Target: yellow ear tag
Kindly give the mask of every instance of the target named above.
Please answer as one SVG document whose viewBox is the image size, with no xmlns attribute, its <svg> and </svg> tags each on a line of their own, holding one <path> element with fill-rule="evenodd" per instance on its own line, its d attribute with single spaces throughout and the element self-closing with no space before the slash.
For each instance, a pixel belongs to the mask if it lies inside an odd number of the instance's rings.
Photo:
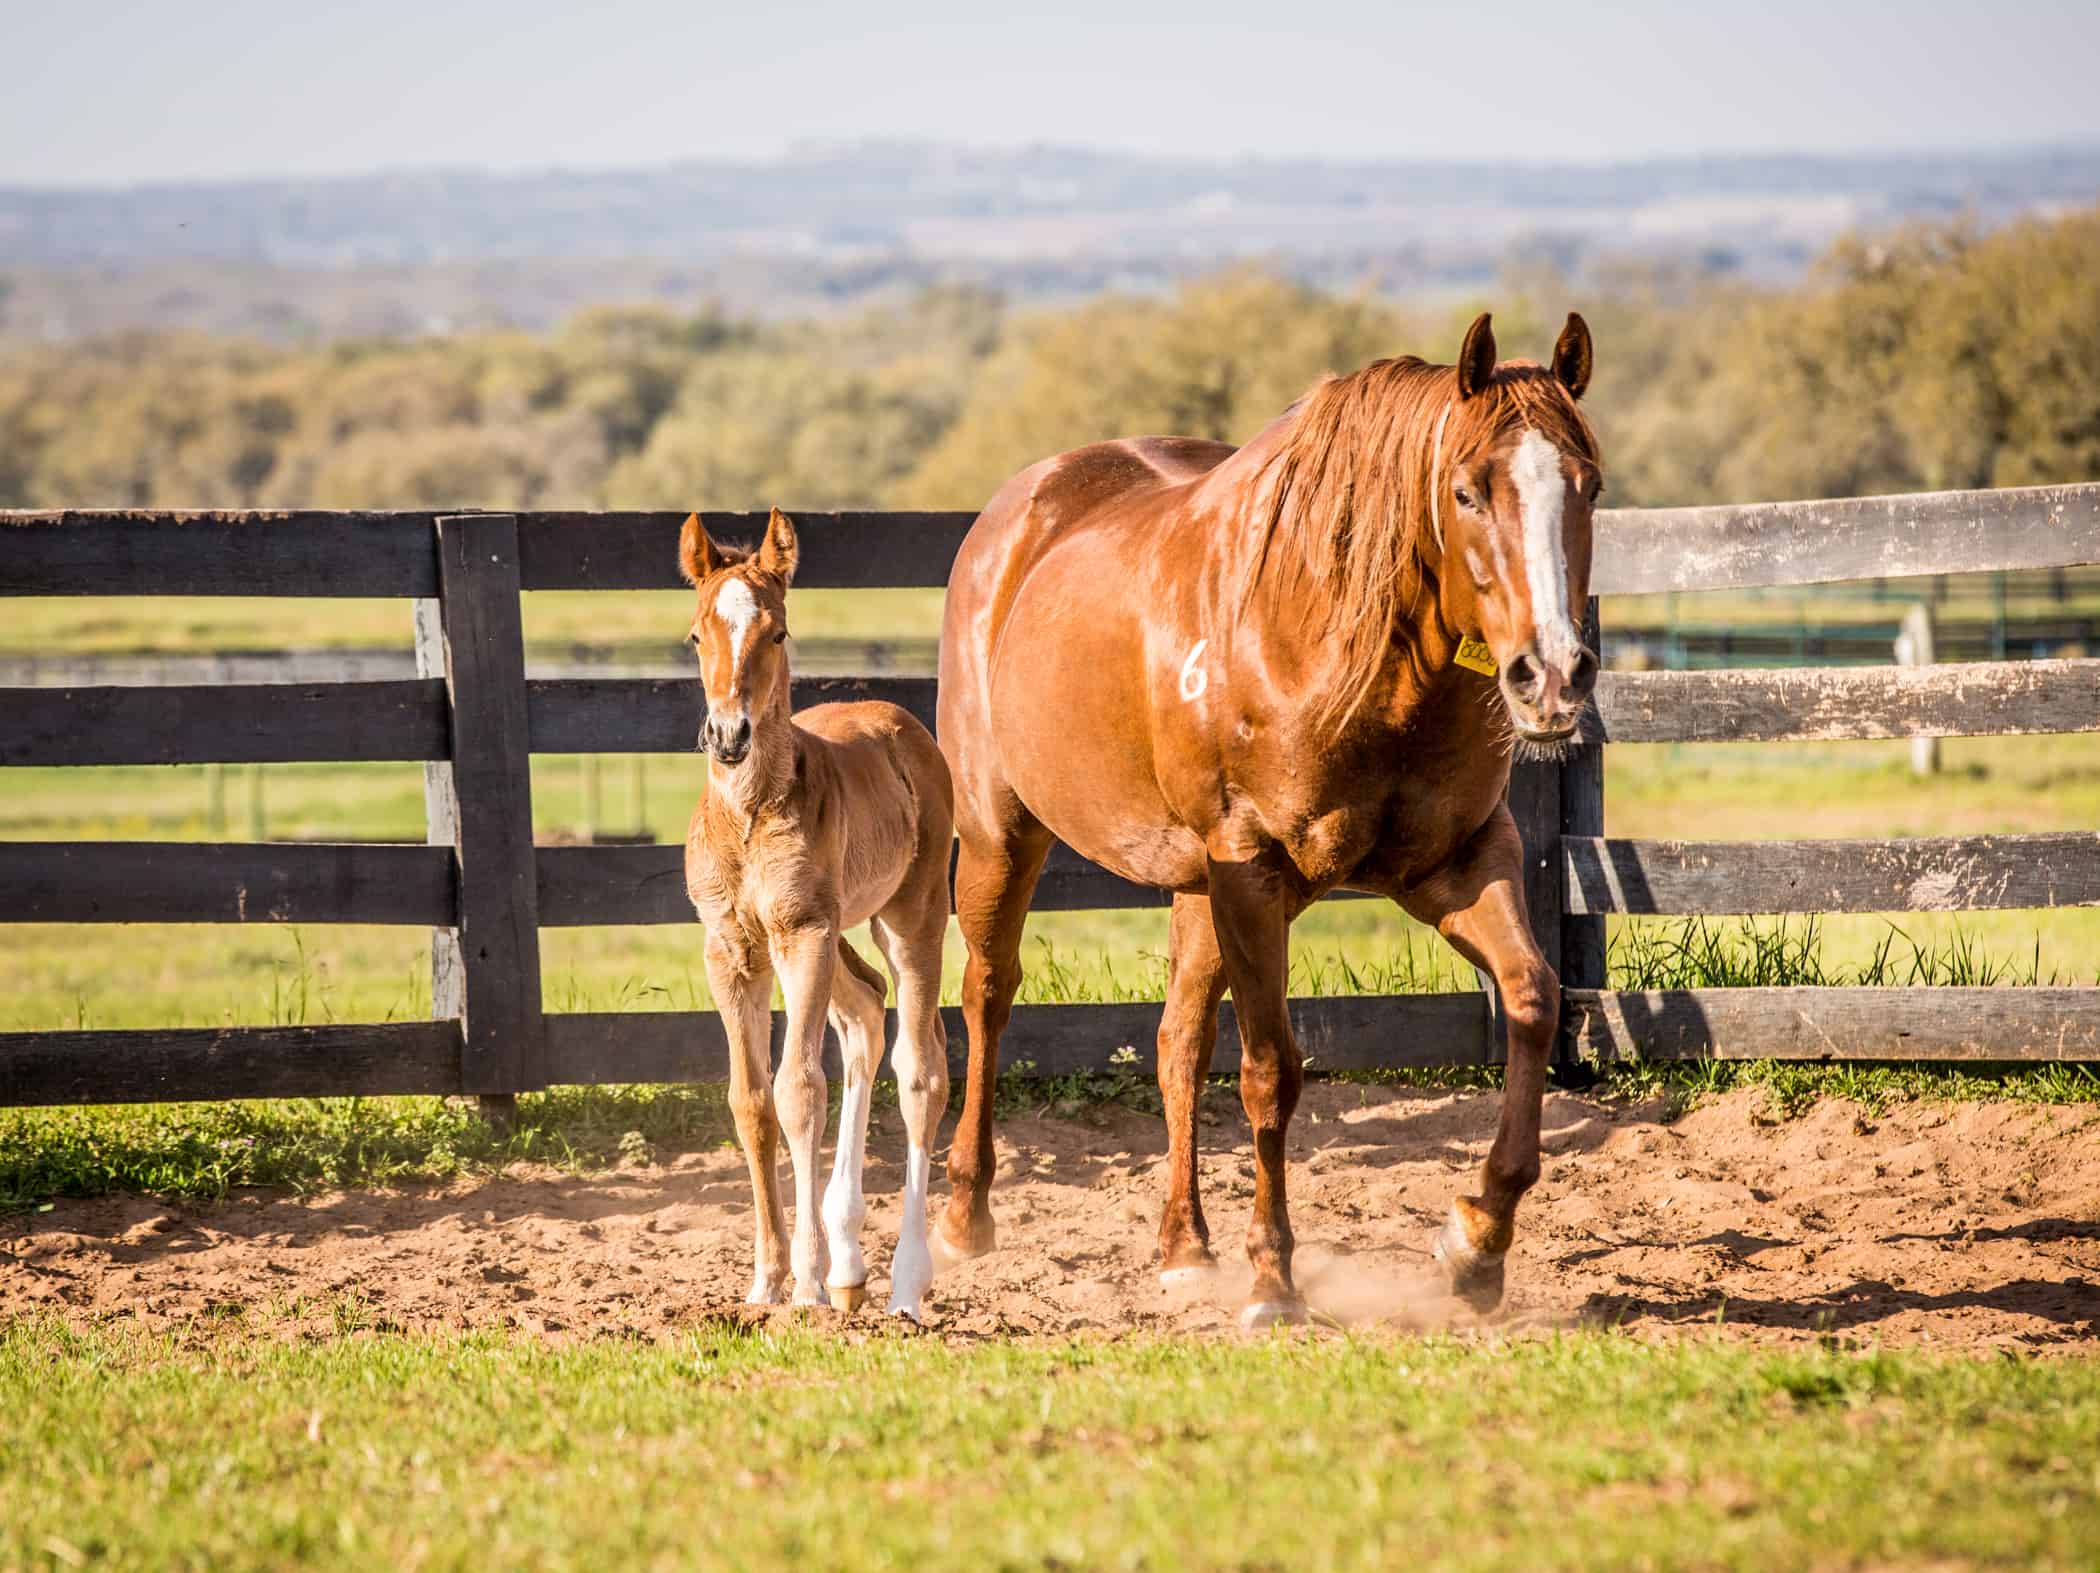
<svg viewBox="0 0 2100 1573">
<path fill-rule="evenodd" d="M 1497 676 L 1499 669 L 1488 646 L 1484 641 L 1466 636 L 1461 640 L 1454 659 L 1457 665 L 1488 676 Z"/>
</svg>

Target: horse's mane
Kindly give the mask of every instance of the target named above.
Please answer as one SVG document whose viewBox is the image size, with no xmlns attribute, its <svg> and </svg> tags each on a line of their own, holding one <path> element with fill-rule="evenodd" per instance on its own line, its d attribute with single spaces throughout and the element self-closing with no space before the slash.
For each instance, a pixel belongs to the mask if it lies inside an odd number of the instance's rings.
<svg viewBox="0 0 2100 1573">
<path fill-rule="evenodd" d="M 1404 570 L 1429 554 L 1432 452 L 1442 420 L 1441 460 L 1447 481 L 1450 461 L 1511 426 L 1535 428 L 1558 446 L 1596 463 L 1596 437 L 1565 387 L 1547 368 L 1525 361 L 1504 362 L 1471 398 L 1459 397 L 1456 368 L 1403 357 L 1377 361 L 1349 375 L 1327 377 L 1308 391 L 1269 462 L 1268 506 L 1260 517 L 1245 595 L 1279 571 L 1306 580 L 1326 616 L 1325 638 L 1340 657 L 1337 683 L 1318 700 L 1330 722 L 1346 722 L 1373 686 L 1387 658 L 1409 584 L 1419 587 L 1423 579 Z"/>
</svg>

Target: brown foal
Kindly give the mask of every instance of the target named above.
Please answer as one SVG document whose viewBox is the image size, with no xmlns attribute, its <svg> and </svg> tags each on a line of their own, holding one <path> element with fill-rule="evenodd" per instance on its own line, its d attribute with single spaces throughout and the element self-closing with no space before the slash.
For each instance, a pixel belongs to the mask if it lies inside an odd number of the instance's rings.
<svg viewBox="0 0 2100 1573">
<path fill-rule="evenodd" d="M 1287 928 L 1309 902 L 1338 886 L 1388 895 L 1495 979 L 1509 1029 L 1505 1100 L 1476 1195 L 1458 1197 L 1437 1245 L 1457 1291 L 1481 1309 L 1498 1304 L 1518 1200 L 1538 1177 L 1540 1102 L 1558 1015 L 1558 982 L 1534 943 L 1524 908 L 1520 838 L 1502 801 L 1513 752 L 1564 748 L 1595 680 L 1597 661 L 1580 636 L 1601 463 L 1578 401 L 1591 376 L 1591 337 L 1571 314 L 1548 365 L 1498 362 L 1488 316 L 1480 316 L 1451 368 L 1400 358 L 1324 381 L 1245 447 L 1157 437 L 1095 444 L 1043 461 L 1010 480 L 980 515 L 957 558 L 947 596 L 940 657 L 939 733 L 956 782 L 960 854 L 955 904 L 967 945 L 968 1093 L 951 1154 L 944 1244 L 964 1256 L 993 1245 L 991 1100 L 1000 1038 L 1019 982 L 1022 920 L 1053 837 L 1129 879 L 1172 890 L 1171 974 L 1157 1047 L 1171 1152 L 1160 1249 L 1168 1273 L 1213 1265 L 1198 1190 L 1195 1102 L 1212 1057 L 1220 996 L 1231 988 L 1242 1042 L 1241 1093 L 1255 1145 L 1250 1326 L 1304 1314 L 1293 1284 L 1284 1148 L 1303 1073 L 1286 1004 Z"/>
<path fill-rule="evenodd" d="M 938 1007 L 954 805 L 947 769 L 930 733 L 910 713 L 884 702 L 821 705 L 791 716 L 785 597 L 799 554 L 793 524 L 776 509 L 756 555 L 717 547 L 695 515 L 684 522 L 680 566 L 698 593 L 691 634 L 709 707 L 700 740 L 709 757 L 708 788 L 690 823 L 685 858 L 687 889 L 706 931 L 706 968 L 728 1038 L 732 1108 L 754 1187 L 757 1244 L 750 1302 L 772 1304 L 784 1298 L 790 1261 L 776 1159 L 784 1131 L 797 1185 L 792 1257 L 795 1302 L 856 1308 L 865 1295 L 863 1172 L 871 1086 L 885 1046 L 885 979 L 842 938 L 845 928 L 866 920 L 898 986 L 899 1035 L 893 1059 L 908 1142 L 904 1216 L 893 1264 L 889 1311 L 919 1320 L 932 1269 L 926 1226 L 931 1139 L 948 1101 L 945 1040 Z M 845 1080 L 836 1163 L 819 1212 L 816 1179 L 828 1097 L 821 1050 L 827 1015 L 840 1040 Z M 787 1006 L 787 1036 L 777 1076 L 769 1076 L 771 1001 L 776 970 Z"/>
</svg>

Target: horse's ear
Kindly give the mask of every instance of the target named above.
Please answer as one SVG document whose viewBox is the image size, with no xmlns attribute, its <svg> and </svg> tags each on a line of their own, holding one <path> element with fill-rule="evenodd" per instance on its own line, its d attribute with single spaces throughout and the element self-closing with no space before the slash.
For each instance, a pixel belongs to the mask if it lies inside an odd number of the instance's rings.
<svg viewBox="0 0 2100 1573">
<path fill-rule="evenodd" d="M 682 526 L 679 545 L 679 563 L 682 574 L 688 583 L 696 585 L 723 565 L 723 558 L 708 535 L 697 513 L 690 513 Z"/>
<path fill-rule="evenodd" d="M 1593 366 L 1593 351 L 1590 331 L 1581 314 L 1570 312 L 1554 350 L 1552 365 L 1554 374 L 1568 389 L 1572 398 L 1579 400 L 1590 383 Z"/>
<path fill-rule="evenodd" d="M 791 520 L 776 507 L 771 510 L 766 536 L 757 557 L 760 568 L 779 577 L 785 582 L 792 582 L 799 560 L 799 545 L 796 530 Z"/>
<path fill-rule="evenodd" d="M 1497 349 L 1491 326 L 1491 314 L 1483 312 L 1474 321 L 1468 330 L 1462 345 L 1457 365 L 1458 389 L 1461 398 L 1470 398 L 1488 383 L 1493 374 L 1497 361 Z"/>
</svg>

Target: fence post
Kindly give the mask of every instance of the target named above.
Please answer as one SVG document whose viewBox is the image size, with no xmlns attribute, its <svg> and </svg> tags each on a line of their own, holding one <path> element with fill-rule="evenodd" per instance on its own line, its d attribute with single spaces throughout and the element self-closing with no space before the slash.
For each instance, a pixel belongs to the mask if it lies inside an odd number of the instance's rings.
<svg viewBox="0 0 2100 1573">
<path fill-rule="evenodd" d="M 1894 659 L 1899 666 L 1932 666 L 1936 660 L 1933 616 L 1929 604 L 1919 601 L 1913 603 L 1904 614 L 1898 636 L 1894 643 Z M 1911 767 L 1914 775 L 1923 776 L 1937 774 L 1940 763 L 1940 745 L 1938 737 L 1916 736 L 1911 739 Z"/>
<path fill-rule="evenodd" d="M 427 603 L 418 603 L 418 667 L 441 659 L 451 715 L 451 761 L 425 770 L 430 840 L 449 839 L 454 848 L 458 894 L 457 926 L 433 942 L 433 1011 L 438 1015 L 457 1014 L 462 1024 L 462 1087 L 480 1096 L 484 1111 L 500 1119 L 511 1114 L 516 1093 L 546 1086 L 544 1038 L 516 519 L 512 515 L 442 515 L 435 520 L 440 589 L 434 646 L 426 658 Z"/>
<path fill-rule="evenodd" d="M 1551 896 L 1561 908 L 1556 966 L 1563 989 L 1603 989 L 1608 985 L 1606 919 L 1601 915 L 1566 914 L 1565 865 L 1556 842 Z M 1601 837 L 1605 832 L 1604 799 L 1604 742 L 1593 739 L 1577 742 L 1559 765 L 1559 835 Z M 1564 1005 L 1562 1042 L 1556 1060 L 1558 1078 L 1569 1088 L 1593 1085 L 1597 1077 L 1579 1058 L 1565 1027 L 1568 1019 Z M 1584 616 L 1584 642 L 1602 657 L 1601 625 L 1598 598 L 1590 597 Z"/>
</svg>

